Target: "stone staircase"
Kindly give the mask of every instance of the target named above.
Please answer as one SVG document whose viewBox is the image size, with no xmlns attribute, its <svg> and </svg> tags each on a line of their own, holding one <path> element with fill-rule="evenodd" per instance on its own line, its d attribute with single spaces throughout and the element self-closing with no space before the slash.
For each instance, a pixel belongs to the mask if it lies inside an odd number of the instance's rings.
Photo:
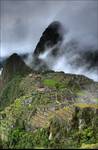
<svg viewBox="0 0 98 150">
<path fill-rule="evenodd" d="M 49 124 L 50 117 L 51 118 L 55 116 L 57 116 L 63 119 L 64 121 L 66 118 L 71 119 L 72 117 L 72 113 L 73 115 L 72 109 L 68 107 L 63 107 L 62 109 L 59 105 L 58 109 L 56 105 L 52 107 L 43 108 L 39 110 L 37 110 L 37 112 L 34 116 L 33 115 L 31 120 L 33 121 L 31 123 L 33 127 L 40 128 L 47 127 Z"/>
<path fill-rule="evenodd" d="M 40 110 L 41 111 L 37 111 L 37 114 L 36 112 L 35 116 L 32 117 L 32 125 L 37 128 L 41 128 L 45 126 L 46 124 L 47 126 L 49 122 L 48 119 L 49 111 L 46 111 L 44 112 Z"/>
</svg>

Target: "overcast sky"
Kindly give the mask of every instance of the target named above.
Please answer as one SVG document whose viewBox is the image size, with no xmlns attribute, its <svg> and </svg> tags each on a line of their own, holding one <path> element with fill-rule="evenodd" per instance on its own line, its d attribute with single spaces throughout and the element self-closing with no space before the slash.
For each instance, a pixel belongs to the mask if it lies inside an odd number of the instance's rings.
<svg viewBox="0 0 98 150">
<path fill-rule="evenodd" d="M 70 1 L 64 0 L 12 0 L 0 0 L 1 13 L 0 26 L 1 43 L 0 48 L 0 55 L 2 56 L 6 56 L 11 54 L 14 52 L 20 53 L 29 52 L 33 52 L 42 34 L 42 33 L 49 24 L 53 21 L 57 20 L 62 22 L 65 28 L 69 29 L 69 37 L 73 37 L 80 39 L 80 41 L 89 45 L 93 45 L 98 47 L 98 1 L 96 0 L 68 0 Z"/>
</svg>

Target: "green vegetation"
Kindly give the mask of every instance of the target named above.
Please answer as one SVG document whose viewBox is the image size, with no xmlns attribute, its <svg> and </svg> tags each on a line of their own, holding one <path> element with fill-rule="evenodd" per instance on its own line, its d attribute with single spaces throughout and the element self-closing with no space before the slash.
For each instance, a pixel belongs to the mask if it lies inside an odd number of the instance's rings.
<svg viewBox="0 0 98 150">
<path fill-rule="evenodd" d="M 13 100 L 14 100 L 19 97 L 23 95 L 23 94 L 20 88 L 19 87 L 20 81 L 22 80 L 22 76 L 18 75 L 19 76 L 14 76 L 16 77 L 12 78 L 12 80 L 7 83 L 7 84 L 2 90 L 0 94 L 0 105 L 2 109 L 4 107 L 7 106 L 13 102 Z"/>
<path fill-rule="evenodd" d="M 50 124 L 48 128 L 40 128 L 33 132 L 34 131 L 26 131 L 24 127 L 25 126 L 20 126 L 19 124 L 9 132 L 8 136 L 8 140 L 4 142 L 3 140 L 3 148 L 8 148 L 15 149 L 22 148 L 20 149 L 26 148 L 24 149 L 31 148 L 52 148 L 62 149 L 73 148 L 77 148 L 81 147 L 84 148 L 89 147 L 90 149 L 90 144 L 94 147 L 98 148 L 98 144 L 96 144 L 98 141 L 98 140 L 95 136 L 94 130 L 91 128 L 90 127 L 86 128 L 82 131 L 83 130 L 78 131 L 74 130 L 68 131 L 68 126 L 67 122 L 66 122 L 57 116 L 53 116 L 55 117 L 50 120 Z M 50 136 L 51 133 L 51 138 L 49 138 Z"/>
<path fill-rule="evenodd" d="M 60 89 L 65 87 L 63 82 L 62 84 L 60 81 L 58 81 L 51 79 L 45 79 L 43 82 L 45 86 L 47 86 L 51 88 L 52 87 L 53 88 Z"/>
<path fill-rule="evenodd" d="M 28 132 L 26 132 L 20 128 L 15 128 L 17 129 L 13 129 L 10 133 L 8 137 L 8 141 L 4 144 L 6 144 L 6 147 L 3 148 L 17 149 L 24 149 L 22 148 L 28 149 L 26 148 L 30 149 L 28 148 L 33 148 L 33 138 L 32 133 Z"/>
<path fill-rule="evenodd" d="M 14 76 L 9 82 L 7 82 L 0 93 L 1 110 L 0 115 L 0 147 L 4 149 L 6 148 L 11 149 L 31 149 L 29 148 L 35 149 L 39 148 L 40 149 L 46 148 L 47 149 L 51 149 L 55 148 L 59 149 L 78 148 L 98 148 L 98 105 L 96 104 L 81 103 L 81 98 L 85 97 L 85 92 L 81 92 L 86 89 L 90 90 L 91 79 L 89 82 L 89 80 L 80 76 L 69 75 L 65 75 L 62 73 L 56 73 L 52 72 L 48 73 L 39 73 L 31 73 L 26 76 L 18 75 Z M 96 87 L 94 93 L 96 92 L 95 97 L 96 100 L 97 94 L 97 90 Z M 80 98 L 77 104 L 78 97 Z M 93 86 L 96 85 L 92 83 Z"/>
<path fill-rule="evenodd" d="M 81 147 L 81 149 L 98 149 L 98 143 L 94 144 L 85 144 L 83 143 Z"/>
</svg>

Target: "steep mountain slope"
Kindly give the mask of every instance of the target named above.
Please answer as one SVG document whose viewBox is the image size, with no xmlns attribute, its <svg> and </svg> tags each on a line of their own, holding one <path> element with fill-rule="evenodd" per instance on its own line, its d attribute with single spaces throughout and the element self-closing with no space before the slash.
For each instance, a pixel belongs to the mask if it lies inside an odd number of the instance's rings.
<svg viewBox="0 0 98 150">
<path fill-rule="evenodd" d="M 61 44 L 63 40 L 63 29 L 64 31 L 62 24 L 60 22 L 56 21 L 54 22 L 52 22 L 46 29 L 43 33 L 37 45 L 35 50 L 34 51 L 34 56 L 37 56 L 38 58 L 38 55 L 44 52 L 46 52 L 44 51 L 48 48 L 50 48 L 54 46 L 56 47 L 51 51 L 54 52 L 52 51 L 57 51 L 57 50 Z"/>
<path fill-rule="evenodd" d="M 20 95 L 18 95 L 19 87 L 18 88 L 19 83 L 24 76 L 31 72 L 31 69 L 27 66 L 26 65 L 19 55 L 18 54 L 14 54 L 12 55 L 7 59 L 6 60 L 3 66 L 3 70 L 1 75 L 0 78 L 0 105 L 2 109 L 2 106 L 6 106 L 6 105 L 11 103 L 16 97 L 21 95 L 21 92 Z"/>
<path fill-rule="evenodd" d="M 51 23 L 45 30 L 42 34 L 42 35 L 34 51 L 33 55 L 33 59 L 32 68 L 36 70 L 48 70 L 50 69 L 48 65 L 44 60 L 45 59 L 41 59 L 40 56 L 41 54 L 46 53 L 47 53 L 47 49 L 50 54 L 51 52 L 51 55 L 56 56 L 57 53 L 60 48 L 61 45 L 63 40 L 63 31 L 64 29 L 61 23 L 57 21 L 55 21 Z"/>
<path fill-rule="evenodd" d="M 93 148 L 97 148 L 98 138 L 98 83 L 95 82 L 83 76 L 77 75 L 65 74 L 62 72 L 57 73 L 50 71 L 45 72 L 32 72 L 26 76 L 22 78 L 20 82 L 16 85 L 14 85 L 17 89 L 17 85 L 19 90 L 17 94 L 18 99 L 15 100 L 4 109 L 0 112 L 1 119 L 0 134 L 2 143 L 0 144 L 5 148 L 69 148 L 90 147 L 90 143 Z M 21 91 L 21 97 L 19 94 Z"/>
</svg>

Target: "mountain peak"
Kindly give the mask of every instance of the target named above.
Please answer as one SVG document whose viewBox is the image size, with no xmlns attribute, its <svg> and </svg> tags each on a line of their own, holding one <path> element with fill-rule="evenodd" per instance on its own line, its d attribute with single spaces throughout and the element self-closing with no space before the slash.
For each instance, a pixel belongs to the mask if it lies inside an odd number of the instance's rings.
<svg viewBox="0 0 98 150">
<path fill-rule="evenodd" d="M 5 82 L 9 80 L 9 78 L 10 80 L 12 76 L 18 73 L 20 74 L 24 74 L 29 71 L 30 71 L 30 68 L 27 66 L 26 65 L 20 56 L 16 53 L 13 54 L 9 57 L 7 59 L 4 65 L 2 73 L 3 81 Z"/>
<path fill-rule="evenodd" d="M 39 56 L 39 54 L 45 52 L 45 51 L 47 48 L 51 48 L 61 42 L 62 42 L 63 38 L 64 29 L 61 23 L 57 21 L 52 22 L 47 28 L 46 28 L 41 37 L 38 43 L 34 52 L 35 57 L 36 56 Z M 58 46 L 57 47 L 58 49 Z M 54 52 L 54 49 L 53 50 Z"/>
<path fill-rule="evenodd" d="M 62 28 L 62 24 L 58 21 L 53 21 L 55 22 L 50 23 L 48 27 L 47 27 L 45 31 L 46 31 L 51 28 L 52 29 L 56 31 L 57 33 L 59 29 Z"/>
<path fill-rule="evenodd" d="M 24 65 L 24 63 L 22 59 L 17 53 L 13 53 L 12 55 L 8 57 L 5 63 L 4 68 L 8 69 L 12 68 L 13 72 L 15 70 L 15 66 L 18 70 L 18 67 Z"/>
<path fill-rule="evenodd" d="M 7 62 L 9 60 L 11 61 L 11 60 L 14 60 L 14 61 L 20 59 L 21 60 L 21 57 L 16 53 L 14 53 L 8 57 Z M 16 59 L 14 60 L 14 59 Z"/>
<path fill-rule="evenodd" d="M 13 53 L 10 57 L 11 58 L 16 57 L 20 57 L 17 53 Z"/>
</svg>

